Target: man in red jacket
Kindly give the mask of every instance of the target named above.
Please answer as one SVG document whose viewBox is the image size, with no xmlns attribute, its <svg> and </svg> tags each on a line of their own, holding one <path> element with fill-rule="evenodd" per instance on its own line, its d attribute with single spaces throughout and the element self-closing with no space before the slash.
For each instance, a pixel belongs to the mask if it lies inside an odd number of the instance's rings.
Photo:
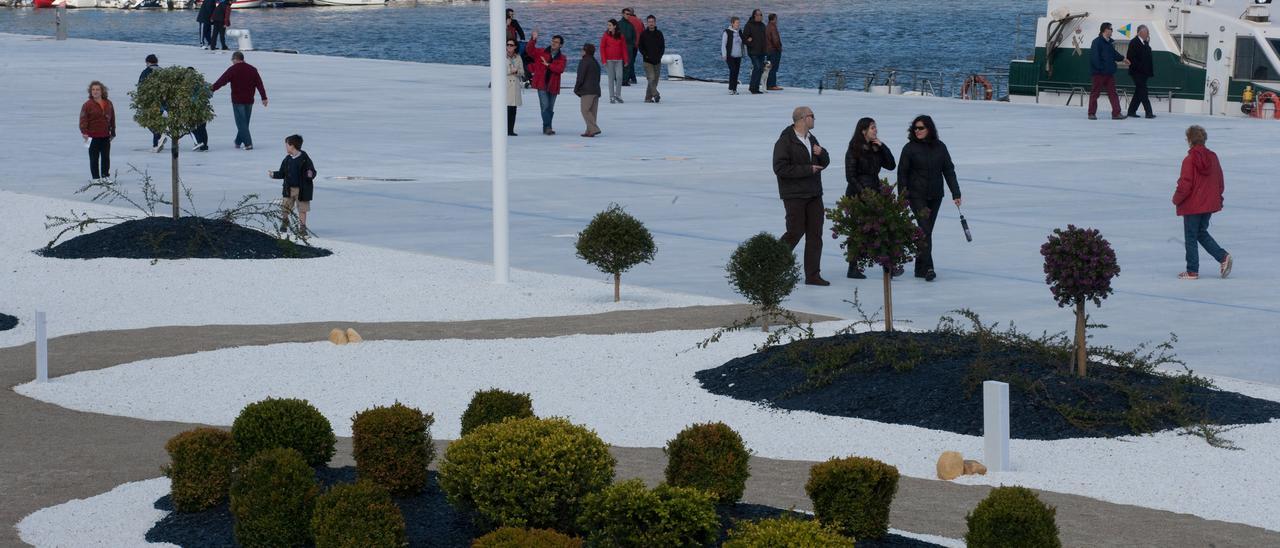
<svg viewBox="0 0 1280 548">
<path fill-rule="evenodd" d="M 554 113 L 554 106 L 560 92 L 561 82 L 561 76 L 566 67 L 566 60 L 560 51 L 563 44 L 563 38 L 559 35 L 552 36 L 550 47 L 543 49 L 536 46 L 539 32 L 533 31 L 526 46 L 526 52 L 532 60 L 531 64 L 532 78 L 532 87 L 537 90 L 541 111 L 543 126 L 543 134 L 548 135 L 555 135 L 552 125 Z"/>
<path fill-rule="evenodd" d="M 237 149 L 252 150 L 253 146 L 249 128 L 255 89 L 261 96 L 261 102 L 264 107 L 268 107 L 268 100 L 262 80 L 256 68 L 244 61 L 243 52 L 237 51 L 232 54 L 232 64 L 217 80 L 210 89 L 215 92 L 224 85 L 230 83 L 233 113 L 237 129 L 235 144 Z"/>
<path fill-rule="evenodd" d="M 1179 279 L 1198 280 L 1199 257 L 1199 246 L 1203 246 L 1220 264 L 1220 274 L 1223 279 L 1230 274 L 1233 262 L 1231 255 L 1220 247 L 1208 232 L 1210 217 L 1223 208 L 1224 178 L 1218 156 L 1206 147 L 1207 133 L 1201 126 L 1193 125 L 1186 130 L 1186 138 L 1190 148 L 1182 164 L 1181 172 L 1172 201 L 1175 205 L 1177 215 L 1183 217 L 1187 270 L 1178 275 Z"/>
</svg>

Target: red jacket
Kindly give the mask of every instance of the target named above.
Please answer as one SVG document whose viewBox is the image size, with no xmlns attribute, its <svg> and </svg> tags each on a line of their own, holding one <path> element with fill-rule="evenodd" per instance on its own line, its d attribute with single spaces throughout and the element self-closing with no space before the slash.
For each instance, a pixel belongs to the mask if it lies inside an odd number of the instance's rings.
<svg viewBox="0 0 1280 548">
<path fill-rule="evenodd" d="M 261 95 L 262 99 L 267 99 L 264 85 L 256 68 L 245 62 L 238 62 L 228 68 L 211 87 L 211 91 L 216 91 L 227 83 L 231 84 L 231 96 L 233 104 L 252 104 L 254 100 L 254 94 L 255 88 Z"/>
<path fill-rule="evenodd" d="M 1172 201 L 1176 206 L 1177 216 L 1193 215 L 1219 212 L 1223 207 L 1224 177 L 1217 155 L 1202 145 L 1195 145 L 1189 151 L 1183 162 L 1180 175 Z"/>
<path fill-rule="evenodd" d="M 536 48 L 536 39 L 528 42 L 526 46 L 526 54 L 531 58 L 530 69 L 532 73 L 531 82 L 533 88 L 540 90 L 546 90 L 549 94 L 556 95 L 560 93 L 561 85 L 561 76 L 566 68 L 566 59 L 562 51 L 554 60 L 551 60 L 551 53 L 549 48 Z M 550 61 L 549 66 L 543 64 L 543 60 Z"/>
<path fill-rule="evenodd" d="M 629 49 L 623 37 L 620 33 L 617 37 L 612 37 L 606 32 L 601 39 L 600 45 L 601 63 L 606 64 L 611 60 L 620 60 L 625 64 L 629 62 Z"/>
<path fill-rule="evenodd" d="M 638 16 L 634 16 L 625 17 L 626 22 L 630 23 L 635 30 L 635 35 L 636 37 L 634 47 L 639 47 L 639 38 L 645 29 L 645 25 Z"/>
<path fill-rule="evenodd" d="M 113 104 L 105 98 L 102 105 L 89 98 L 82 106 L 79 119 L 79 127 L 82 135 L 94 138 L 113 138 L 116 133 L 115 117 Z"/>
</svg>

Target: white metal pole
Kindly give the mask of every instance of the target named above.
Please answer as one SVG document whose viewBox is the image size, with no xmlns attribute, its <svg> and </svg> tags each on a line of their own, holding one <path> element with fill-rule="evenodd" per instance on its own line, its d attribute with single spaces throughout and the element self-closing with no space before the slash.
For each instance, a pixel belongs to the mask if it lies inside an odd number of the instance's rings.
<svg viewBox="0 0 1280 548">
<path fill-rule="evenodd" d="M 42 311 L 36 311 L 35 320 L 36 366 L 36 381 L 42 383 L 48 381 L 48 354 L 47 343 L 46 314 Z"/>
<path fill-rule="evenodd" d="M 495 283 L 507 284 L 509 280 L 509 237 L 507 161 L 506 109 L 507 82 L 505 0 L 490 0 L 490 7 L 491 126 L 493 215 L 493 244 Z"/>
<path fill-rule="evenodd" d="M 996 381 L 985 381 L 983 385 L 984 413 L 984 456 L 985 464 L 991 472 L 1001 472 L 1009 469 L 1009 461 L 1010 412 L 1009 401 L 1009 384 Z"/>
</svg>

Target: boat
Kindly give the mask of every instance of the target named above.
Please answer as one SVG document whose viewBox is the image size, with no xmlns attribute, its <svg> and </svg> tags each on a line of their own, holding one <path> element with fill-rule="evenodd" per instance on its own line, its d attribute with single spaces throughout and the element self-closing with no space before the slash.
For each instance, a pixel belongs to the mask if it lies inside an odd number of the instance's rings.
<svg viewBox="0 0 1280 548">
<path fill-rule="evenodd" d="M 1250 116 L 1280 119 L 1280 29 L 1272 17 L 1270 0 L 1048 0 L 1046 15 L 1037 20 L 1034 56 L 1026 60 L 1012 60 L 1009 71 L 1009 101 L 1061 104 L 1085 103 L 1091 86 L 1089 49 L 1103 22 L 1111 22 L 1116 47 L 1123 55 L 1141 24 L 1149 28 L 1155 76 L 1148 83 L 1154 108 L 1171 112 L 1229 116 Z M 1133 81 L 1122 63 L 1116 75 L 1117 88 L 1124 94 L 1133 91 Z"/>
<path fill-rule="evenodd" d="M 261 7 L 265 4 L 264 0 L 232 0 L 231 7 L 234 9 L 238 9 L 257 8 Z"/>
<path fill-rule="evenodd" d="M 386 4 L 386 0 L 313 0 L 313 3 L 318 6 L 381 6 Z"/>
</svg>

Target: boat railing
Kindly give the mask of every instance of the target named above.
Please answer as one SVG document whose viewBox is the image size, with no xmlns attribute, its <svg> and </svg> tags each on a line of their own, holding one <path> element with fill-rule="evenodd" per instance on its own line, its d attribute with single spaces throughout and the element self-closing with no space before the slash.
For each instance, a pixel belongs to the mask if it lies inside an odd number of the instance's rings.
<svg viewBox="0 0 1280 548">
<path fill-rule="evenodd" d="M 1035 102 L 1040 103 L 1040 96 L 1042 92 L 1055 93 L 1069 93 L 1064 106 L 1070 106 L 1079 96 L 1079 104 L 1082 108 L 1087 104 L 1086 99 L 1090 94 L 1090 85 L 1079 82 L 1068 82 L 1040 80 L 1035 83 Z M 1182 91 L 1182 87 L 1148 86 L 1149 96 L 1157 99 L 1164 99 L 1167 103 L 1168 112 L 1173 113 L 1173 102 L 1176 94 Z M 1133 88 L 1133 86 L 1116 86 L 1118 96 L 1126 103 Z"/>
</svg>

